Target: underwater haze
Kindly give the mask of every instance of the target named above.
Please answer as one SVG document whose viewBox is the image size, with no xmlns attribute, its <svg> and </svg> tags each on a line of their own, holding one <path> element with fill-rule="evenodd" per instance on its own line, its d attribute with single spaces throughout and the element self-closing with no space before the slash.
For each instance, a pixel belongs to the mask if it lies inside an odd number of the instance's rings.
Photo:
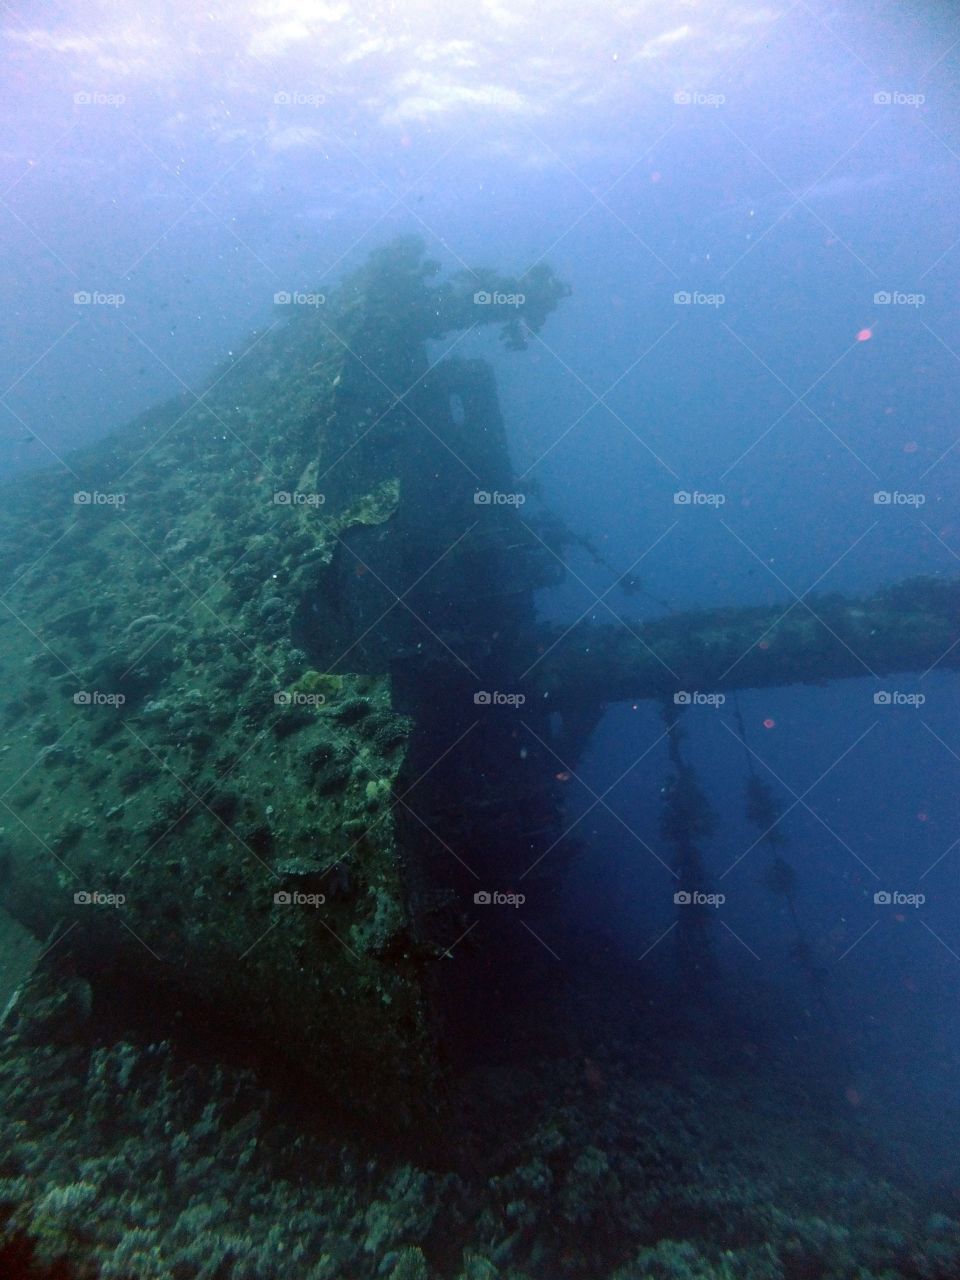
<svg viewBox="0 0 960 1280">
<path fill-rule="evenodd" d="M 355 4 L 348 0 L 22 4 L 0 15 L 0 563 L 0 1280 L 960 1280 L 960 17 L 949 5 L 711 0 Z"/>
</svg>

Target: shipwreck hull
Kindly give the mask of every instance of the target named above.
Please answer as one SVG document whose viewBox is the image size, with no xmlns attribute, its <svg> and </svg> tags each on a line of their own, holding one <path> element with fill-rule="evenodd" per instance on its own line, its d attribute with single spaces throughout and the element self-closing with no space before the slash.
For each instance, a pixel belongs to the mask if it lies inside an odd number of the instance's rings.
<svg viewBox="0 0 960 1280">
<path fill-rule="evenodd" d="M 526 281 L 526 307 L 506 319 L 471 299 L 476 286 L 517 292 L 493 273 L 436 287 L 418 244 L 404 240 L 377 254 L 323 307 L 264 332 L 194 400 L 167 404 L 55 470 L 8 485 L 0 526 L 5 582 L 3 601 L 2 904 L 49 945 L 48 962 L 78 965 L 102 992 L 118 984 L 239 1028 L 304 1074 L 332 1104 L 388 1131 L 441 1127 L 444 1071 L 454 1045 L 466 1054 L 556 962 L 547 945 L 563 868 L 577 850 L 564 831 L 562 773 L 574 766 L 606 703 L 623 697 L 668 697 L 677 687 L 730 688 L 926 666 L 958 658 L 958 589 L 950 583 L 909 584 L 865 602 L 833 601 L 814 623 L 803 611 L 725 610 L 623 628 L 552 630 L 537 625 L 534 592 L 557 578 L 558 561 L 519 506 L 492 372 L 486 362 L 449 357 L 429 366 L 426 340 L 491 319 L 504 320 L 508 346 L 521 346 L 566 292 L 545 270 Z M 481 895 L 523 892 L 525 909 L 495 908 Z"/>
<path fill-rule="evenodd" d="M 531 580 L 508 586 L 506 560 L 493 552 L 516 511 L 476 505 L 475 489 L 507 485 L 509 462 L 491 372 L 479 362 L 427 366 L 425 339 L 474 320 L 470 294 L 429 289 L 419 247 L 401 241 L 348 281 L 326 310 L 277 325 L 216 376 L 196 402 L 166 405 L 57 470 L 11 486 L 0 532 L 7 580 L 4 616 L 4 835 L 0 873 L 4 906 L 97 984 L 116 978 L 241 1026 L 304 1073 L 337 1105 L 393 1129 L 425 1124 L 441 1108 L 437 973 L 462 929 L 461 875 L 472 858 L 491 874 L 504 839 L 464 838 L 460 865 L 448 855 L 463 815 L 486 788 L 482 757 L 497 763 L 505 720 L 497 707 L 473 736 L 470 761 L 448 750 L 478 709 L 473 695 L 498 676 L 533 620 Z M 439 811 L 458 795 L 459 814 Z"/>
</svg>

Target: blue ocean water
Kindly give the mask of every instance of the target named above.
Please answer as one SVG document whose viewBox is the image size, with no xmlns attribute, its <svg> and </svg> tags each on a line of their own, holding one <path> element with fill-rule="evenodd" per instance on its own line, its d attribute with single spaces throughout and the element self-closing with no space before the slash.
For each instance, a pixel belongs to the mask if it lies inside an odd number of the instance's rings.
<svg viewBox="0 0 960 1280">
<path fill-rule="evenodd" d="M 396 234 L 418 234 L 445 274 L 485 265 L 520 278 L 545 261 L 572 290 L 524 352 L 506 351 L 488 326 L 430 344 L 430 353 L 491 361 L 518 481 L 533 513 L 548 509 L 568 528 L 565 580 L 537 593 L 539 617 L 563 628 L 585 619 L 635 628 L 691 610 L 759 606 L 817 618 L 822 595 L 863 596 L 921 574 L 948 582 L 960 569 L 960 310 L 960 24 L 948 5 L 720 3 L 357 5 L 345 0 L 265 0 L 263 4 L 9 6 L 1 17 L 4 81 L 0 151 L 0 477 L 9 482 L 101 439 L 159 401 L 196 392 L 212 367 L 276 321 L 275 294 L 328 290 Z M 949 648 L 922 670 L 825 679 L 802 671 L 789 687 L 683 690 L 684 755 L 715 818 L 702 847 L 704 892 L 717 896 L 712 946 L 724 995 L 744 1016 L 730 1051 L 775 1059 L 837 1099 L 882 1155 L 957 1197 L 960 1124 L 958 682 Z M 678 907 L 662 817 L 671 745 L 655 702 L 609 704 L 580 763 L 555 762 L 583 853 L 565 879 L 548 949 L 571 968 L 587 935 L 636 973 L 637 1004 L 654 1003 Z M 749 778 L 761 779 L 782 810 L 776 845 L 745 810 Z M 773 893 L 763 879 L 776 855 L 788 862 L 796 891 Z"/>
</svg>

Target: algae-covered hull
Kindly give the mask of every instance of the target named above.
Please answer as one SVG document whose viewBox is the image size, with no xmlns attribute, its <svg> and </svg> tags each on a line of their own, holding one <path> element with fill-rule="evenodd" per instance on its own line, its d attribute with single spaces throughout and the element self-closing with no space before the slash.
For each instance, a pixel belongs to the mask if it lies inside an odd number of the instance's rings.
<svg viewBox="0 0 960 1280">
<path fill-rule="evenodd" d="M 430 973 L 445 949 L 426 936 L 416 917 L 449 908 L 451 892 L 426 890 L 417 833 L 432 826 L 403 795 L 417 780 L 403 771 L 425 696 L 411 666 L 450 668 L 457 604 L 448 597 L 451 577 L 469 571 L 461 541 L 477 513 L 474 490 L 504 480 L 506 453 L 489 374 L 477 363 L 427 367 L 424 340 L 482 319 L 503 318 L 509 344 L 522 345 L 521 321 L 536 327 L 564 290 L 545 272 L 523 313 L 476 307 L 465 286 L 430 287 L 419 244 L 404 240 L 377 254 L 328 301 L 289 309 L 214 377 L 198 399 L 167 404 L 110 440 L 8 490 L 0 537 L 7 578 L 3 627 L 5 825 L 2 868 L 4 902 L 61 956 L 69 954 L 93 975 L 121 974 L 147 991 L 160 985 L 276 1047 L 342 1105 L 402 1124 L 434 1108 L 437 1060 Z M 458 645 L 460 672 L 470 667 L 476 636 Z M 498 510 L 484 535 L 497 538 Z"/>
</svg>

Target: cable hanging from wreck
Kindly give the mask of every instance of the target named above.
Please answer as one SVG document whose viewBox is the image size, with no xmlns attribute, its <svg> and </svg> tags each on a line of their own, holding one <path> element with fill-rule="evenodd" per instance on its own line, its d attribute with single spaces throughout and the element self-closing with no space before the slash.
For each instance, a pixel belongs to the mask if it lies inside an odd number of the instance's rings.
<svg viewBox="0 0 960 1280">
<path fill-rule="evenodd" d="M 759 775 L 754 763 L 754 754 L 749 746 L 738 695 L 734 690 L 733 702 L 736 731 L 743 747 L 748 771 L 745 789 L 745 816 L 761 833 L 756 843 L 765 843 L 771 851 L 771 859 L 761 878 L 761 883 L 772 894 L 783 898 L 787 904 L 794 931 L 794 942 L 790 952 L 803 970 L 827 1019 L 836 1031 L 836 1017 L 827 993 L 824 969 L 816 963 L 811 945 L 800 918 L 796 899 L 798 880 L 795 868 L 780 852 L 788 839 L 782 828 L 783 808 L 775 797 L 769 783 Z"/>
<path fill-rule="evenodd" d="M 677 913 L 677 956 L 682 981 L 696 988 L 702 988 L 708 980 L 716 976 L 716 963 L 709 937 L 709 909 L 703 901 L 706 878 L 699 842 L 710 835 L 714 827 L 714 816 L 693 768 L 683 757 L 680 706 L 671 699 L 663 702 L 663 716 L 667 729 L 668 750 L 672 771 L 661 791 L 663 802 L 660 831 L 673 848 Z"/>
</svg>

